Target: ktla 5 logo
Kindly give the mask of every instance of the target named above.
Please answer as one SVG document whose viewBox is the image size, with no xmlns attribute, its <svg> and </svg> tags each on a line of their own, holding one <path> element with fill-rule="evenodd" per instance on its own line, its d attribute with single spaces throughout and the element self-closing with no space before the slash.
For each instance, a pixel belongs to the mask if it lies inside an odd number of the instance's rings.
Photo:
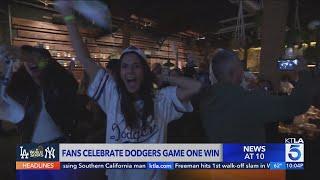
<svg viewBox="0 0 320 180">
<path fill-rule="evenodd" d="M 297 139 L 289 138 L 288 140 L 286 138 L 285 151 L 285 161 L 288 162 L 304 162 L 304 146 L 303 141 L 300 137 L 299 141 L 295 140 Z M 291 140 L 289 144 L 288 142 L 289 139 Z"/>
</svg>

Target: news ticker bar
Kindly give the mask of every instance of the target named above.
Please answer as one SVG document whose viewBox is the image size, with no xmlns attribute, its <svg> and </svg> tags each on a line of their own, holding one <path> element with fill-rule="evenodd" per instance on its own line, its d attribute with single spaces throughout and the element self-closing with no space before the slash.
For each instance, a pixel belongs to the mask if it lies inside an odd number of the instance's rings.
<svg viewBox="0 0 320 180">
<path fill-rule="evenodd" d="M 16 149 L 16 169 L 20 170 L 37 169 L 49 170 L 70 169 L 74 168 L 83 169 L 90 168 L 121 169 L 189 169 L 284 169 L 303 169 L 304 157 L 304 145 L 302 139 L 287 138 L 285 143 L 261 144 L 124 144 L 30 144 L 26 144 L 18 145 Z M 110 164 L 115 165 L 123 165 L 122 167 L 114 166 L 109 167 Z"/>
<path fill-rule="evenodd" d="M 304 170 L 304 163 L 297 163 L 275 162 L 261 162 L 257 163 L 237 162 L 27 162 L 29 161 L 24 162 L 20 161 L 21 162 L 16 162 L 16 170 L 52 170 L 69 169 L 73 170 L 82 169 L 146 169 L 152 170 L 156 169 L 161 170 L 187 169 L 259 169 L 282 170 Z"/>
<path fill-rule="evenodd" d="M 284 144 L 47 144 L 43 145 L 31 144 L 19 145 L 16 150 L 16 161 L 39 161 L 74 162 L 254 162 L 304 162 L 304 144 L 294 143 L 286 144 Z"/>
</svg>

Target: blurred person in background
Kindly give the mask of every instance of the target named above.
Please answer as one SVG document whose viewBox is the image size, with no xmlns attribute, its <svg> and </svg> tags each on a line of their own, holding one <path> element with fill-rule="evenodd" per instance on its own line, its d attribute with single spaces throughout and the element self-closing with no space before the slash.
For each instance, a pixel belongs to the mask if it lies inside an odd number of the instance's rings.
<svg viewBox="0 0 320 180">
<path fill-rule="evenodd" d="M 80 82 L 78 93 L 79 98 L 79 103 L 84 105 L 84 109 L 80 109 L 82 110 L 78 113 L 81 113 L 82 121 L 79 122 L 77 128 L 77 136 L 81 138 L 84 142 L 89 143 L 100 143 L 105 142 L 105 121 L 106 116 L 105 114 L 97 104 L 97 103 L 90 98 L 87 94 L 87 89 L 89 85 L 89 77 L 86 72 L 83 72 L 83 74 L 82 78 Z"/>
<path fill-rule="evenodd" d="M 248 70 L 249 71 L 244 71 L 242 80 L 240 85 L 246 90 L 249 91 L 254 91 L 257 87 L 258 80 L 256 76 L 251 72 Z"/>
<path fill-rule="evenodd" d="M 155 63 L 151 66 L 153 67 L 151 69 L 153 70 L 151 70 L 154 74 L 159 75 L 162 73 L 162 65 L 159 63 Z"/>
<path fill-rule="evenodd" d="M 257 85 L 258 86 L 256 90 L 261 92 L 262 93 L 268 94 L 271 95 L 275 92 L 272 91 L 274 91 L 272 83 L 270 80 L 260 79 L 259 78 Z"/>
<path fill-rule="evenodd" d="M 198 78 L 197 76 L 198 80 L 202 83 L 203 88 L 206 88 L 210 86 L 210 82 L 208 69 L 210 69 L 207 67 L 209 66 L 204 63 L 200 63 L 199 67 Z"/>
<path fill-rule="evenodd" d="M 178 68 L 173 68 L 175 69 L 171 69 L 169 73 L 170 76 L 178 77 L 183 76 L 183 75 L 182 71 Z"/>
<path fill-rule="evenodd" d="M 196 67 L 192 67 L 186 66 L 187 67 L 183 68 L 183 74 L 186 78 L 187 77 L 194 79 L 197 79 L 198 75 L 197 77 L 197 72 L 195 68 Z"/>
<path fill-rule="evenodd" d="M 283 75 L 280 81 L 280 90 L 279 95 L 290 95 L 292 92 L 294 88 L 293 84 L 291 83 L 290 78 L 288 75 Z"/>
<path fill-rule="evenodd" d="M 159 75 L 166 73 L 163 71 L 165 71 L 161 64 L 159 63 L 154 63 L 152 66 L 151 70 L 152 74 L 152 78 L 154 79 L 155 88 L 158 89 L 160 89 L 167 86 L 168 85 L 164 82 L 163 82 L 159 79 L 156 77 L 161 76 Z"/>
<path fill-rule="evenodd" d="M 111 74 L 115 74 L 117 70 L 118 72 L 120 68 L 120 60 L 118 59 L 110 59 L 106 67 L 106 70 Z"/>
</svg>

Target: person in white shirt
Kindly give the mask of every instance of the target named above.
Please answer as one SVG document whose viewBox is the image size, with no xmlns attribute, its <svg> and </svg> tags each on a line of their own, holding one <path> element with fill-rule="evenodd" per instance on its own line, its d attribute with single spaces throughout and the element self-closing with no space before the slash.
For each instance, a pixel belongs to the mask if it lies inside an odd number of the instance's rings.
<svg viewBox="0 0 320 180">
<path fill-rule="evenodd" d="M 76 26 L 71 10 L 72 3 L 69 1 L 62 1 L 57 8 L 57 9 L 65 18 L 72 44 L 78 58 L 90 78 L 90 85 L 88 89 L 88 95 L 97 101 L 100 106 L 107 115 L 106 143 L 165 143 L 167 126 L 170 121 L 180 118 L 184 112 L 189 112 L 193 110 L 189 100 L 195 94 L 200 90 L 201 86 L 200 82 L 188 78 L 180 77 L 172 77 L 161 75 L 157 76 L 161 81 L 165 81 L 172 85 L 157 91 L 153 88 L 154 79 L 150 69 L 147 63 L 147 58 L 141 50 L 135 47 L 131 46 L 124 50 L 120 58 L 120 68 L 113 77 L 104 69 L 98 65 L 90 58 L 87 47 L 84 44 Z M 107 172 L 109 179 L 123 180 L 140 179 L 138 180 L 149 179 L 165 179 L 165 172 L 157 170 L 111 170 Z"/>
</svg>

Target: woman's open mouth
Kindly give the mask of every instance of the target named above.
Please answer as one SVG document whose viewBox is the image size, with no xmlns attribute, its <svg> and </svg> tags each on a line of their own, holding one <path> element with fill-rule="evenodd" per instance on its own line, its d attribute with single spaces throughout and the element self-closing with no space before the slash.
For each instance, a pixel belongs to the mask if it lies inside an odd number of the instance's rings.
<svg viewBox="0 0 320 180">
<path fill-rule="evenodd" d="M 132 76 L 134 77 L 127 77 L 126 82 L 127 80 L 127 84 L 131 87 L 135 86 L 137 84 L 137 80 L 136 77 Z"/>
</svg>

